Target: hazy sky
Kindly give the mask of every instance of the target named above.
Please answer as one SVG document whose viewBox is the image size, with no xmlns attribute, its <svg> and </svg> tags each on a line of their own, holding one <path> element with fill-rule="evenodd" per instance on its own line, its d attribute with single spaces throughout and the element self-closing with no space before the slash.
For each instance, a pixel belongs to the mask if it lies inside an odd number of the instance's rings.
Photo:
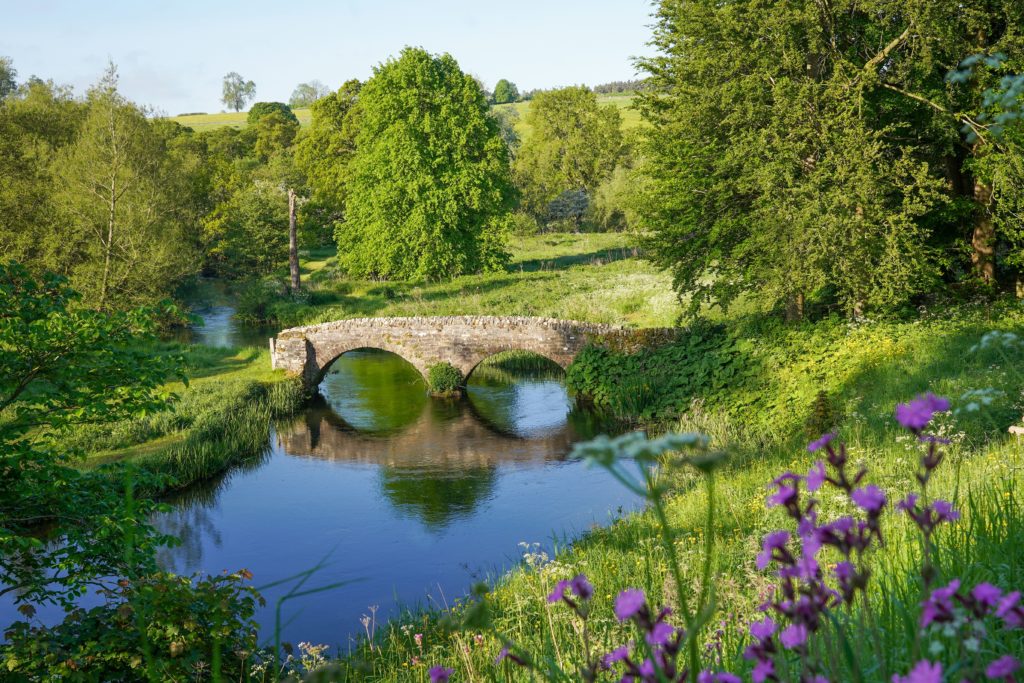
<svg viewBox="0 0 1024 683">
<path fill-rule="evenodd" d="M 72 86 L 80 93 L 97 80 L 110 58 L 118 65 L 124 95 L 171 115 L 188 111 L 220 111 L 221 78 L 232 70 L 257 83 L 256 99 L 286 101 L 296 84 L 317 78 L 333 89 L 349 78 L 366 79 L 374 66 L 409 45 L 452 54 L 464 70 L 477 75 L 490 87 L 503 76 L 524 89 L 584 83 L 591 85 L 635 77 L 631 57 L 649 53 L 651 0 L 338 0 L 278 1 L 162 0 L 27 0 L 4 2 L 3 21 L 0 25 L 0 54 L 12 57 L 21 81 L 33 74 Z"/>
</svg>

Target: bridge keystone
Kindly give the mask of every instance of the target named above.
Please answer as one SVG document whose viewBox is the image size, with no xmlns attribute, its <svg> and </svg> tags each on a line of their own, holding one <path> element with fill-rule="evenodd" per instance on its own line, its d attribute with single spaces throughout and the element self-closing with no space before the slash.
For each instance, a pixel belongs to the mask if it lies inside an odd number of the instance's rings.
<svg viewBox="0 0 1024 683">
<path fill-rule="evenodd" d="M 361 348 L 372 348 L 392 352 L 409 362 L 426 378 L 429 367 L 440 362 L 449 362 L 467 377 L 479 363 L 489 356 L 508 350 L 531 351 L 547 358 L 566 368 L 591 339 L 624 332 L 621 326 L 534 317 L 466 316 L 425 317 L 356 318 L 282 330 L 270 343 L 272 366 L 302 377 L 307 390 L 313 390 L 318 386 L 332 362 L 346 352 Z"/>
</svg>

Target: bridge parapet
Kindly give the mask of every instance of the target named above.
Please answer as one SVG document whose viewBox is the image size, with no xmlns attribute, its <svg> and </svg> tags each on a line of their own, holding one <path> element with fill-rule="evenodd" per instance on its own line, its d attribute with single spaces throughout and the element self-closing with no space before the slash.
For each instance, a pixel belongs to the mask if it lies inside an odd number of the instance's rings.
<svg viewBox="0 0 1024 683">
<path fill-rule="evenodd" d="M 500 352 L 511 350 L 530 351 L 546 357 L 566 368 L 589 341 L 606 336 L 619 336 L 626 331 L 620 326 L 536 317 L 501 316 L 440 316 L 436 317 L 404 317 L 358 318 L 287 329 L 271 341 L 272 365 L 302 376 L 308 388 L 317 386 L 331 363 L 345 352 L 360 348 L 376 348 L 394 353 L 404 358 L 426 377 L 429 367 L 437 363 L 447 362 L 458 368 L 467 377 L 483 359 Z"/>
</svg>

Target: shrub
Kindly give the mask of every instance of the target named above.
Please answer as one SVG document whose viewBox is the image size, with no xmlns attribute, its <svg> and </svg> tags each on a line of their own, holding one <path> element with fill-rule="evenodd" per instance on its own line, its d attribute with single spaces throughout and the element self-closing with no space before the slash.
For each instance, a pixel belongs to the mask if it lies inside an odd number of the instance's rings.
<svg viewBox="0 0 1024 683">
<path fill-rule="evenodd" d="M 441 362 L 430 367 L 428 371 L 428 384 L 430 392 L 436 394 L 449 394 L 458 391 L 463 384 L 464 378 L 460 370 L 449 363 L 445 362 Z"/>
</svg>

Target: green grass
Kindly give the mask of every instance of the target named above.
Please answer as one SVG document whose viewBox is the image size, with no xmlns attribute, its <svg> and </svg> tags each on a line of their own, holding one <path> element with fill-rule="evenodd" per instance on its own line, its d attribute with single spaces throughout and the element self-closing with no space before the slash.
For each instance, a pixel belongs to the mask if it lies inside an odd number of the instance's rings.
<svg viewBox="0 0 1024 683">
<path fill-rule="evenodd" d="M 300 405 L 302 388 L 298 381 L 287 377 L 284 372 L 271 370 L 269 352 L 265 350 L 218 349 L 194 345 L 161 344 L 153 351 L 157 353 L 182 353 L 189 385 L 178 382 L 168 383 L 163 389 L 173 398 L 167 409 L 108 424 L 81 427 L 66 437 L 65 444 L 87 454 L 87 466 L 93 466 L 122 461 L 132 461 L 153 472 L 169 475 L 165 488 L 181 488 L 214 475 L 232 465 L 261 454 L 266 447 L 272 420 L 293 413 Z"/>
<path fill-rule="evenodd" d="M 376 282 L 351 279 L 337 270 L 332 252 L 320 251 L 303 260 L 303 278 L 309 297 L 302 303 L 284 299 L 273 301 L 269 307 L 272 323 L 286 327 L 364 316 L 467 315 L 516 315 L 539 316 L 646 327 L 671 326 L 681 312 L 667 276 L 640 258 L 629 235 L 614 233 L 553 234 L 512 238 L 510 245 L 513 257 L 506 272 L 465 276 L 442 282 Z"/>
<path fill-rule="evenodd" d="M 848 443 L 854 464 L 869 467 L 869 481 L 880 485 L 894 501 L 913 489 L 919 444 L 892 420 L 894 405 L 928 389 L 958 399 L 966 390 L 993 386 L 1003 392 L 1000 400 L 984 412 L 942 416 L 937 422 L 939 433 L 952 439 L 947 460 L 929 486 L 930 495 L 951 498 L 965 518 L 940 533 L 940 582 L 958 576 L 970 584 L 986 580 L 1011 590 L 1024 587 L 1024 503 L 1016 492 L 1024 465 L 1023 445 L 1007 435 L 1008 424 L 1020 422 L 1024 351 L 971 353 L 981 334 L 994 327 L 1022 332 L 1024 316 L 1016 302 L 982 309 L 973 307 L 911 321 L 850 326 L 842 333 L 806 326 L 759 335 L 760 357 L 772 360 L 759 377 L 766 403 L 735 412 L 692 407 L 676 426 L 707 433 L 731 454 L 728 466 L 716 475 L 717 517 L 712 532 L 718 541 L 714 561 L 718 613 L 711 622 L 720 629 L 724 666 L 740 672 L 749 670 L 739 654 L 746 643 L 745 629 L 771 580 L 753 564 L 764 533 L 788 525 L 780 510 L 765 510 L 766 485 L 783 470 L 805 472 L 815 458 L 803 449 L 808 439 L 802 427 L 812 408 L 802 401 L 809 385 L 832 392 L 841 408 L 841 438 Z M 583 571 L 598 589 L 589 631 L 597 649 L 606 652 L 635 636 L 616 622 L 611 610 L 612 597 L 625 587 L 642 587 L 656 602 L 676 603 L 653 515 L 635 514 L 568 544 L 565 538 L 553 562 L 523 566 L 495 580 L 491 601 L 496 629 L 532 652 L 546 655 L 566 666 L 580 659 L 583 650 L 569 610 L 544 600 L 556 581 Z M 459 681 L 531 680 L 522 670 L 496 668 L 492 661 L 501 644 L 489 634 L 478 643 L 475 631 L 448 631 L 439 611 L 410 612 L 386 628 L 372 651 L 365 644 L 339 662 L 340 680 L 383 681 L 426 681 L 426 668 L 438 664 L 455 667 Z M 908 671 L 913 634 L 906 626 L 920 597 L 914 579 L 920 552 L 914 531 L 902 516 L 889 515 L 885 531 L 888 548 L 873 559 L 873 623 L 861 625 L 859 611 L 849 616 L 847 637 L 856 644 L 853 664 L 842 658 L 827 662 L 835 680 L 856 680 L 852 668 L 867 670 L 864 681 L 884 681 L 891 673 Z M 707 497 L 692 470 L 670 471 L 675 494 L 669 504 L 669 517 L 679 536 L 684 569 L 684 590 L 694 594 L 702 557 Z M 992 632 L 985 643 L 986 652 L 1024 653 L 1019 632 Z M 848 504 L 833 494 L 822 495 L 821 516 L 827 520 L 846 513 Z M 717 405 L 741 399 L 750 389 L 739 387 Z M 466 611 L 466 603 L 457 600 L 449 614 L 459 620 Z M 412 639 L 416 632 L 424 634 L 422 650 Z"/>
<path fill-rule="evenodd" d="M 247 127 L 247 112 L 220 112 L 218 113 L 196 114 L 169 117 L 170 120 L 200 132 L 227 126 L 241 129 Z M 299 108 L 293 110 L 301 126 L 308 126 L 311 119 L 311 112 L 309 108 Z"/>
<path fill-rule="evenodd" d="M 170 120 L 198 131 L 203 131 L 228 126 L 241 129 L 247 127 L 247 112 L 221 112 L 217 113 L 198 114 L 168 117 Z M 627 130 L 638 127 L 642 124 L 639 112 L 632 107 L 633 95 L 598 95 L 599 104 L 613 104 L 619 109 L 623 119 L 623 128 Z M 514 109 L 519 115 L 517 130 L 523 138 L 529 135 L 529 128 L 524 121 L 530 105 L 529 101 L 495 106 L 499 109 Z M 310 125 L 311 111 L 307 107 L 293 110 L 302 127 Z"/>
</svg>

